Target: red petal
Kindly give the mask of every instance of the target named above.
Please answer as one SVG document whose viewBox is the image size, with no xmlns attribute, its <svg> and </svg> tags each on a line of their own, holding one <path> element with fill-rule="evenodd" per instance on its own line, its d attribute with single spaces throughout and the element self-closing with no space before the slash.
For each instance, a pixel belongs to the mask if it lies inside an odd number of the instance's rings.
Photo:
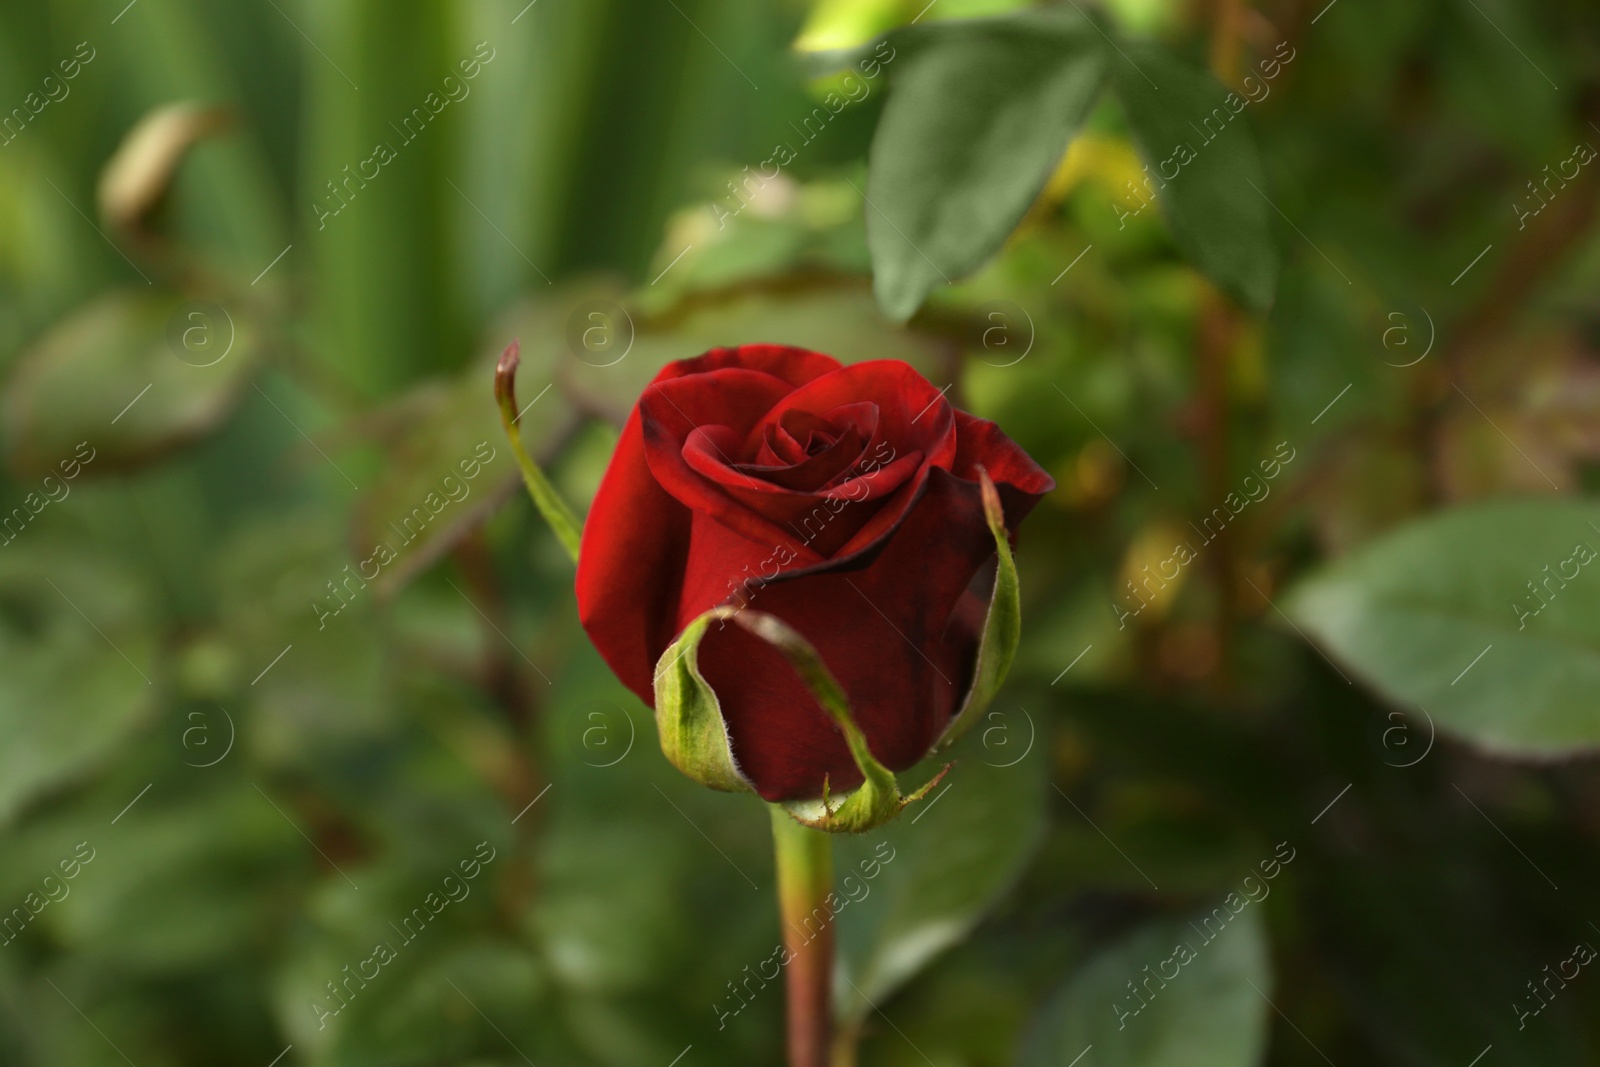
<svg viewBox="0 0 1600 1067">
<path fill-rule="evenodd" d="M 690 511 L 664 490 L 647 466 L 639 408 L 634 406 L 585 522 L 576 582 L 580 620 L 602 657 L 621 680 L 646 703 L 653 705 L 653 673 L 656 662 L 679 631 L 680 584 L 690 543 Z M 697 358 L 666 364 L 654 379 L 659 383 L 733 366 L 755 370 L 797 387 L 839 368 L 838 361 L 818 353 L 775 344 L 714 349 Z"/>
<path fill-rule="evenodd" d="M 993 540 L 984 521 L 979 484 L 934 469 L 920 498 L 873 561 L 862 569 L 816 571 L 753 588 L 748 607 L 778 615 L 808 638 L 844 688 L 875 756 L 892 770 L 904 770 L 922 759 L 961 704 L 971 683 L 983 613 L 974 610 L 969 586 L 994 553 Z M 839 733 L 780 655 L 740 627 L 709 631 L 700 651 L 700 667 L 719 698 L 740 766 L 768 801 L 817 795 L 826 777 L 833 789 L 849 789 L 862 780 Z M 1025 512 L 1037 498 L 1018 493 L 1018 512 Z"/>
</svg>

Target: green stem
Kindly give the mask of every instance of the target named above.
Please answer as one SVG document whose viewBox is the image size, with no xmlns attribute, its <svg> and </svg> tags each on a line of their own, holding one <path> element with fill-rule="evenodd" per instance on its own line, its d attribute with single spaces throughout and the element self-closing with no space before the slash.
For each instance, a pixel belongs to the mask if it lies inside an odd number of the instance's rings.
<svg viewBox="0 0 1600 1067">
<path fill-rule="evenodd" d="M 515 375 L 520 359 L 520 342 L 514 341 L 503 353 L 496 368 L 495 393 L 504 430 L 528 491 L 535 505 L 575 564 L 578 559 L 581 536 L 581 523 L 527 452 L 522 443 L 518 427 L 519 417 L 515 393 Z"/>
<path fill-rule="evenodd" d="M 833 884 L 831 835 L 800 825 L 779 806 L 771 806 L 780 910 L 787 961 L 787 1043 L 789 1067 L 829 1067 L 832 1014 L 831 984 L 834 952 L 832 913 L 827 902 Z"/>
</svg>

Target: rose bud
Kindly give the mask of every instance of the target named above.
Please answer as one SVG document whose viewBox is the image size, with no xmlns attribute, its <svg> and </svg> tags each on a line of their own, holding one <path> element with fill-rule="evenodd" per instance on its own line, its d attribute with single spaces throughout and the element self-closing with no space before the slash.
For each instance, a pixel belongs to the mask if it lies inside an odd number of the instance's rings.
<svg viewBox="0 0 1600 1067">
<path fill-rule="evenodd" d="M 772 345 L 747 345 L 668 364 L 645 390 L 627 422 L 584 526 L 576 577 L 581 623 L 608 665 L 633 692 L 656 708 L 664 752 L 684 773 L 718 789 L 749 789 L 771 802 L 823 802 L 818 827 L 857 830 L 891 816 L 901 803 L 890 772 L 908 769 L 969 724 L 998 687 L 1015 651 L 1020 624 L 1009 537 L 1054 481 L 994 424 L 954 409 L 936 388 L 904 362 L 883 359 L 846 366 L 818 352 Z M 875 795 L 847 826 L 826 798 L 864 782 Z"/>
</svg>

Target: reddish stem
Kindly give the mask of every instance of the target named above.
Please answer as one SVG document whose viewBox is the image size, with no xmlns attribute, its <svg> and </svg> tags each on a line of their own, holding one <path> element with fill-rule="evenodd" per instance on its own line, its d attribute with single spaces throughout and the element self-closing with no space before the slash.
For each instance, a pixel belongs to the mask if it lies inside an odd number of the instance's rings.
<svg viewBox="0 0 1600 1067">
<path fill-rule="evenodd" d="M 787 1044 L 789 1067 L 828 1067 L 832 1026 L 831 982 L 834 956 L 834 931 L 828 898 L 832 890 L 832 837 L 797 823 L 777 805 L 772 808 L 780 913 L 786 950 Z"/>
</svg>

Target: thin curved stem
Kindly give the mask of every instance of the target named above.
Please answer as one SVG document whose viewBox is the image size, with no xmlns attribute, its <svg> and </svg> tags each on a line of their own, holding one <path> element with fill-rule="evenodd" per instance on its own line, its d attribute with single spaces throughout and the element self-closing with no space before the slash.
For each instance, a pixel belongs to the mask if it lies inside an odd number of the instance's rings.
<svg viewBox="0 0 1600 1067">
<path fill-rule="evenodd" d="M 572 511 L 527 452 L 522 443 L 518 426 L 520 415 L 516 407 L 515 386 L 515 373 L 520 360 L 520 345 L 514 340 L 502 355 L 496 368 L 495 393 L 507 439 L 533 502 L 575 564 L 578 559 L 581 536 L 581 525 Z"/>
</svg>

